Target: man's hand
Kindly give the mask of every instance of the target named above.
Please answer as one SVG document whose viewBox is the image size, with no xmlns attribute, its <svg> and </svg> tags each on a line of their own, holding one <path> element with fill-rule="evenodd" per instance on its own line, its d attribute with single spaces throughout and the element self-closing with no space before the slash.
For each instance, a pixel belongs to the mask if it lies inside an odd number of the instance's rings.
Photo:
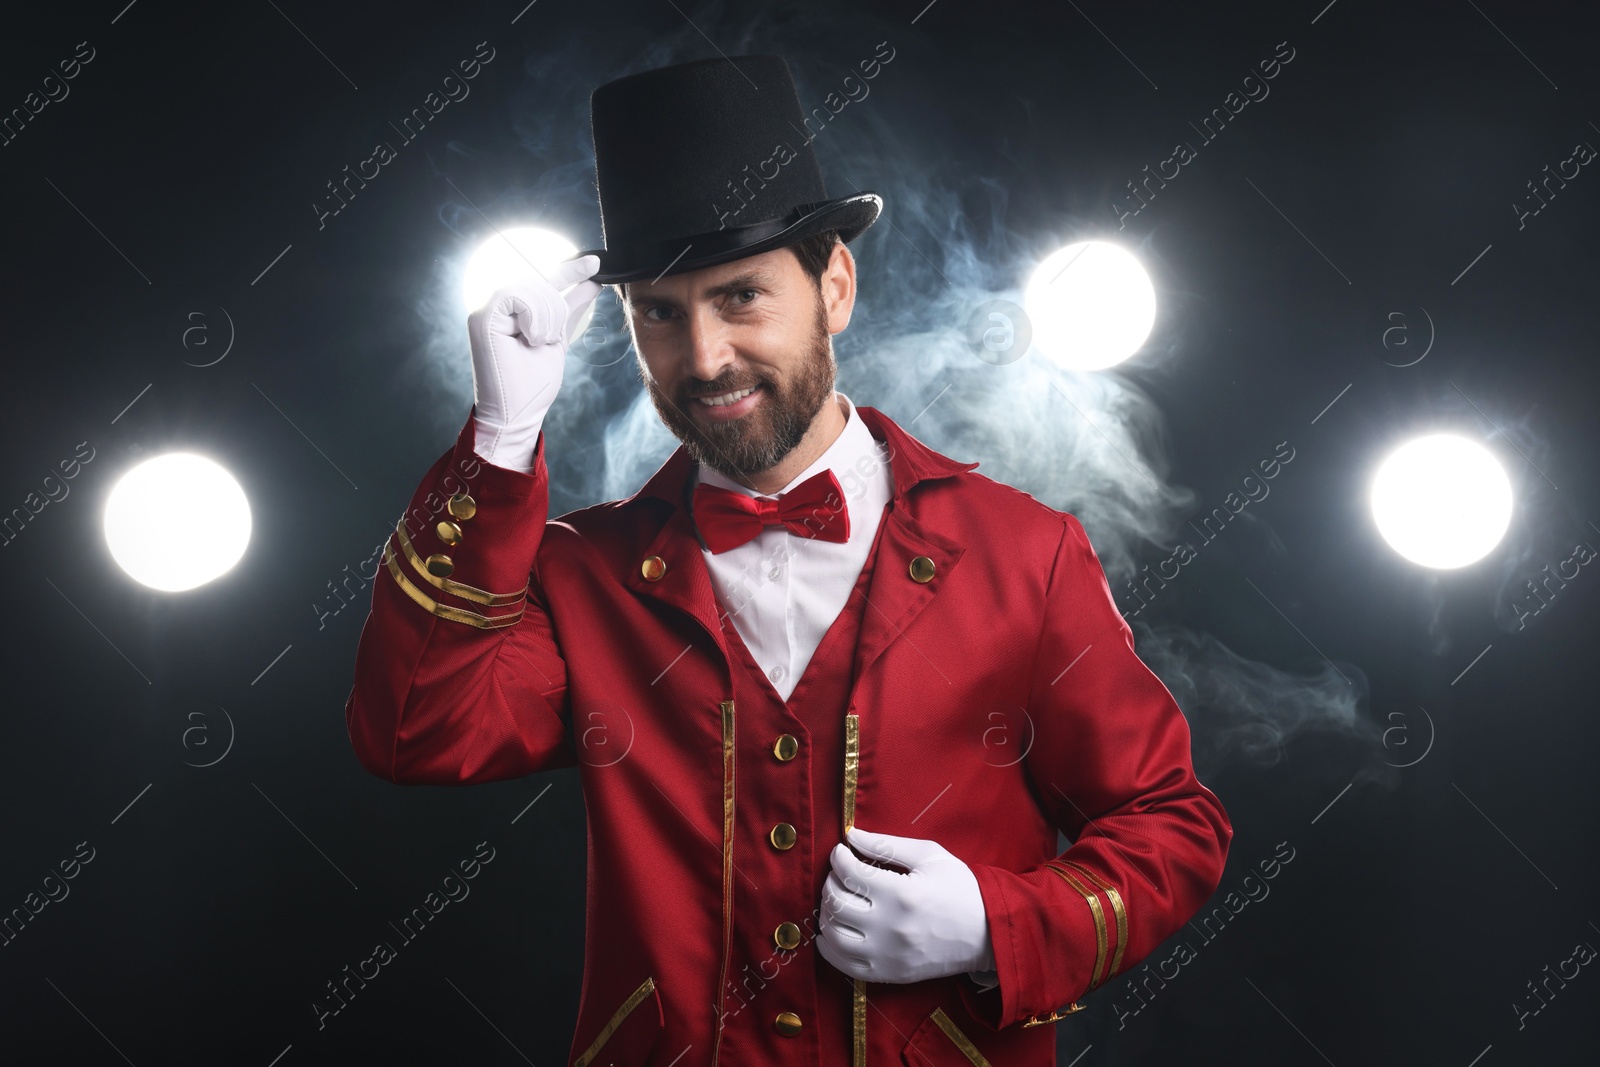
<svg viewBox="0 0 1600 1067">
<path fill-rule="evenodd" d="M 850 976 L 877 982 L 904 983 L 993 968 L 994 963 L 985 909 L 978 883 L 969 867 L 935 841 L 873 833 L 852 827 L 847 841 L 862 853 L 907 868 L 906 874 L 877 867 L 860 860 L 844 842 L 835 846 L 830 856 L 832 870 L 823 888 L 817 950 L 834 966 Z"/>
<path fill-rule="evenodd" d="M 474 390 L 475 452 L 489 463 L 525 472 L 531 470 L 538 433 L 560 387 L 569 337 L 600 290 L 600 284 L 587 279 L 599 269 L 599 258 L 592 255 L 564 261 L 543 276 L 497 290 L 482 307 L 468 316 Z"/>
</svg>

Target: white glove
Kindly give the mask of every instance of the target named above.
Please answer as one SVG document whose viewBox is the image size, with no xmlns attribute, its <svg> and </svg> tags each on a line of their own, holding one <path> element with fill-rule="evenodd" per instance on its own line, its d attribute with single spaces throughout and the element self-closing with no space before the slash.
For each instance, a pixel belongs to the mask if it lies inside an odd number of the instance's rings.
<svg viewBox="0 0 1600 1067">
<path fill-rule="evenodd" d="M 874 833 L 854 827 L 847 841 L 862 853 L 909 869 L 907 874 L 876 867 L 859 859 L 844 842 L 835 846 L 830 855 L 831 872 L 823 888 L 817 950 L 839 970 L 851 976 L 876 982 L 907 983 L 995 967 L 987 917 L 978 882 L 968 866 L 935 841 Z"/>
<path fill-rule="evenodd" d="M 542 422 L 558 391 L 563 377 L 566 350 L 578 323 L 603 286 L 587 279 L 599 269 L 599 257 L 592 255 L 564 261 L 544 276 L 498 289 L 482 307 L 468 315 L 474 390 L 475 453 L 491 464 L 524 472 L 532 471 L 534 452 Z"/>
</svg>

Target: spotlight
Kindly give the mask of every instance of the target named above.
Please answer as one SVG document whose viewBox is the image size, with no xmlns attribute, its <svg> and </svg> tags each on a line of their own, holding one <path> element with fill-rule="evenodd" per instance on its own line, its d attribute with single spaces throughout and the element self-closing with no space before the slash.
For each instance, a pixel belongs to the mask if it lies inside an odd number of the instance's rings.
<svg viewBox="0 0 1600 1067">
<path fill-rule="evenodd" d="M 1109 368 L 1136 353 L 1149 336 L 1155 316 L 1155 295 L 1152 283 L 1138 259 L 1118 245 L 1097 241 L 1072 243 L 1047 257 L 1035 270 L 1025 290 L 1024 306 L 1033 330 L 1033 344 L 1040 352 L 1072 370 L 1089 371 Z"/>
<path fill-rule="evenodd" d="M 469 313 L 481 307 L 497 289 L 516 282 L 537 277 L 536 271 L 545 275 L 561 261 L 572 258 L 580 250 L 570 240 L 552 231 L 538 227 L 513 227 L 498 232 L 483 242 L 470 256 L 463 272 L 462 297 L 465 309 Z M 570 340 L 582 335 L 593 318 L 593 303 L 578 322 Z"/>
<path fill-rule="evenodd" d="M 1379 532 L 1394 550 L 1409 561 L 1435 569 L 1456 569 L 1480 560 L 1499 543 L 1508 527 L 1512 510 L 1512 488 L 1504 470 L 1494 455 L 1477 442 L 1449 434 L 1436 434 L 1413 439 L 1393 451 L 1380 465 L 1371 483 L 1370 504 Z"/>
<path fill-rule="evenodd" d="M 167 592 L 187 591 L 227 573 L 243 555 L 250 538 L 251 512 L 245 495 L 232 474 L 208 458 L 188 453 L 173 453 L 147 460 L 126 473 L 111 490 L 104 514 L 105 535 L 112 556 L 127 574 L 145 586 Z"/>
</svg>

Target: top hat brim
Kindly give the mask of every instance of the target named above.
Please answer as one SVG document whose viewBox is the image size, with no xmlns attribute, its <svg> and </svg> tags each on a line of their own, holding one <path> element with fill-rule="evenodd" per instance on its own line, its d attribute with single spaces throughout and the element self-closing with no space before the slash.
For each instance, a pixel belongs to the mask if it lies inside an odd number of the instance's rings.
<svg viewBox="0 0 1600 1067">
<path fill-rule="evenodd" d="M 603 285 L 645 280 L 691 271 L 763 253 L 828 230 L 835 230 L 846 244 L 866 230 L 882 212 L 882 198 L 874 192 L 866 191 L 814 204 L 802 204 L 783 217 L 656 242 L 635 244 L 609 249 L 592 249 L 578 253 L 578 257 L 593 255 L 600 257 L 600 267 L 590 279 Z"/>
</svg>

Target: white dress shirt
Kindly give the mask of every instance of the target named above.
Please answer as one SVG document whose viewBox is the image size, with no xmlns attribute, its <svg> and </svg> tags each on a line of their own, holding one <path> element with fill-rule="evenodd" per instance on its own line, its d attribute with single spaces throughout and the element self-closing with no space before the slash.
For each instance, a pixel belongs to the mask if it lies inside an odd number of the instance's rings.
<svg viewBox="0 0 1600 1067">
<path fill-rule="evenodd" d="M 827 631 L 843 609 L 864 566 L 893 487 L 887 446 L 874 438 L 844 393 L 834 392 L 846 410 L 846 423 L 838 437 L 813 463 L 774 494 L 760 494 L 713 469 L 697 466 L 698 480 L 753 497 L 776 498 L 821 471 L 831 468 L 844 493 L 849 523 L 849 538 L 843 542 L 831 542 L 794 534 L 781 524 L 768 526 L 752 540 L 720 553 L 702 550 L 722 607 L 729 613 L 743 641 L 780 696 L 787 701 Z"/>
</svg>

